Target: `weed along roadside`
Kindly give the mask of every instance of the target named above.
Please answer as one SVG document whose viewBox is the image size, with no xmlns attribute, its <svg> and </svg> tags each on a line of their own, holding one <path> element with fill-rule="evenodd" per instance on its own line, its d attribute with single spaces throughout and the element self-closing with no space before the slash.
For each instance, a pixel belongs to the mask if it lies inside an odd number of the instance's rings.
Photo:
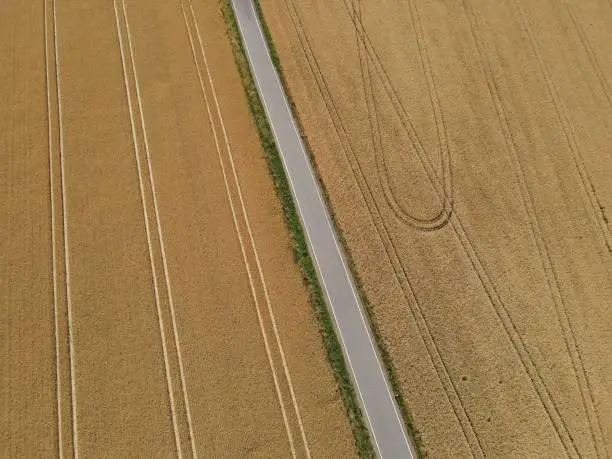
<svg viewBox="0 0 612 459">
<path fill-rule="evenodd" d="M 253 116 L 256 121 L 262 142 L 266 149 L 271 172 L 275 178 L 278 193 L 282 200 L 285 211 L 286 220 L 294 236 L 296 255 L 305 274 L 305 279 L 312 291 L 318 293 L 313 298 L 313 303 L 322 309 L 318 312 L 325 321 L 323 324 L 324 337 L 334 332 L 321 292 L 320 288 L 316 286 L 317 278 L 311 261 L 303 263 L 308 253 L 303 233 L 299 223 L 283 167 L 269 126 L 250 71 L 248 62 L 241 44 L 240 36 L 230 2 L 222 2 L 222 7 L 236 48 L 236 58 L 242 75 Z M 397 384 L 386 350 L 382 348 L 380 352 L 391 383 L 394 396 L 405 419 L 409 419 L 402 401 L 398 395 Z M 255 2 L 275 67 L 282 79 L 280 64 L 258 4 Z M 338 342 L 334 340 L 332 348 L 328 348 L 330 356 L 341 355 L 341 350 L 337 348 Z M 345 400 L 351 419 L 356 419 L 351 406 L 355 403 L 355 399 Z M 356 437 L 359 445 L 359 431 L 363 431 L 364 427 L 362 422 L 356 425 Z M 336 372 L 339 381 L 346 381 L 351 379 L 346 375 Z M 406 425 L 406 430 L 414 437 L 412 425 L 409 421 Z M 337 225 L 334 225 L 346 252 L 346 246 Z M 362 302 L 367 305 L 362 291 L 357 281 Z M 339 369 L 343 372 L 347 369 L 343 366 Z M 353 265 L 349 255 L 348 262 Z M 363 453 L 370 454 L 369 449 Z M 377 339 L 380 349 L 380 340 Z M 337 371 L 332 359 L 332 364 Z M 303 135 L 301 139 L 306 140 Z M 330 207 L 327 199 L 328 208 Z"/>
</svg>

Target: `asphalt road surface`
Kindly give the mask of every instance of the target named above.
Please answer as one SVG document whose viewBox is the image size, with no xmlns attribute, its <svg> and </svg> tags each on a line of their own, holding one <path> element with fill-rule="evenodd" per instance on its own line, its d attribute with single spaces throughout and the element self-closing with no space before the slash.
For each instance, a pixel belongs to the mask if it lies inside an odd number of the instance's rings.
<svg viewBox="0 0 612 459">
<path fill-rule="evenodd" d="M 409 458 L 416 457 L 413 446 L 405 432 L 403 422 L 393 398 L 355 287 L 342 254 L 316 179 L 278 76 L 273 65 L 252 0 L 231 0 L 253 74 L 287 174 L 313 259 L 330 308 L 368 425 L 373 442 L 379 456 L 383 458 Z"/>
</svg>

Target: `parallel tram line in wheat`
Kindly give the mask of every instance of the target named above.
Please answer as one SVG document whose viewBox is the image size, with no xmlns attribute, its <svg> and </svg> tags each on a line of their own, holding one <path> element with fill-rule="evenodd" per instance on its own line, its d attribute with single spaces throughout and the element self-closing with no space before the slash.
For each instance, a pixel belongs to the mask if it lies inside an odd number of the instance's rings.
<svg viewBox="0 0 612 459">
<path fill-rule="evenodd" d="M 265 328 L 262 314 L 250 264 L 248 260 L 244 239 L 238 221 L 238 215 L 231 192 L 229 183 L 228 174 L 223 157 L 218 133 L 213 120 L 212 112 L 206 91 L 204 81 L 197 56 L 195 42 L 183 2 L 181 0 L 181 7 L 190 44 L 193 59 L 211 127 L 224 182 L 225 189 L 241 251 L 242 256 L 248 278 L 252 296 L 260 329 L 264 343 L 264 346 L 271 371 L 274 385 L 290 447 L 291 454 L 293 458 L 297 457 L 293 435 L 290 427 L 285 404 L 281 390 L 279 380 L 272 357 L 272 352 Z"/>
<path fill-rule="evenodd" d="M 570 444 L 569 448 L 573 449 L 573 439 L 560 415 L 557 407 L 548 390 L 530 353 L 518 331 L 489 276 L 484 266 L 467 235 L 458 215 L 454 215 L 451 219 L 452 226 L 487 294 L 499 317 L 524 366 L 544 407 L 552 422 L 554 427 L 565 446 Z M 383 82 L 399 116 L 403 119 L 407 115 L 395 90 L 390 83 L 390 79 L 381 63 L 376 51 L 362 26 L 360 27 L 371 48 L 375 62 L 384 76 Z M 432 171 L 434 175 L 433 180 L 440 180 L 435 174 L 435 170 L 431 167 L 425 167 L 425 171 Z M 428 162 L 428 157 L 420 156 L 421 161 Z"/>
<path fill-rule="evenodd" d="M 50 35 L 45 21 L 45 43 L 48 44 L 48 38 L 52 35 L 55 72 L 55 92 L 57 100 L 56 113 L 58 122 L 59 158 L 62 219 L 63 250 L 64 262 L 65 290 L 68 339 L 71 416 L 73 456 L 79 456 L 78 443 L 76 384 L 76 371 L 75 356 L 73 311 L 70 280 L 70 269 L 67 202 L 64 145 L 62 104 L 61 99 L 61 87 L 57 16 L 56 0 L 52 0 L 51 14 L 53 25 Z M 62 396 L 60 392 L 61 367 L 55 368 L 58 376 L 58 397 Z M 47 50 L 46 49 L 47 83 L 50 82 Z M 61 402 L 58 401 L 58 421 L 61 425 Z M 59 351 L 59 340 L 56 340 L 56 352 Z M 59 440 L 58 447 L 63 448 L 63 440 Z M 45 20 L 48 13 L 47 6 L 45 2 Z M 57 288 L 54 292 L 54 302 L 56 302 L 57 294 Z M 48 98 L 47 102 L 50 103 L 50 92 L 48 87 Z M 53 170 L 51 161 L 51 176 L 53 176 Z M 56 183 L 52 179 L 52 189 Z M 58 321 L 56 321 L 56 332 L 57 334 Z M 55 205 L 51 212 L 55 214 Z M 54 277 L 58 270 L 54 268 Z"/>
<path fill-rule="evenodd" d="M 554 277 L 554 285 L 551 285 L 551 289 L 556 289 L 556 296 L 559 300 L 558 305 L 556 300 L 558 318 L 564 334 L 565 342 L 579 385 L 584 409 L 588 416 L 593 443 L 598 453 L 607 456 L 599 419 L 588 375 L 585 370 L 582 355 L 564 302 L 559 287 L 557 277 L 546 246 L 542 240 L 543 257 Z M 575 129 L 558 94 L 545 62 L 540 53 L 535 36 L 533 25 L 518 1 L 512 0 L 519 14 L 523 29 L 529 41 L 541 72 L 549 95 L 555 106 L 558 119 L 582 182 L 583 188 L 590 199 L 591 208 L 598 223 L 603 223 L 597 218 L 596 203 L 589 192 L 593 192 L 593 187 L 585 167 L 575 136 Z M 605 242 L 610 251 L 612 247 L 605 236 L 607 228 L 600 228 L 604 234 Z M 538 234 L 539 239 L 543 237 Z"/>
<path fill-rule="evenodd" d="M 137 71 L 133 48 L 130 28 L 125 0 L 122 0 L 122 5 L 126 26 L 128 42 L 131 64 L 133 69 L 137 100 L 143 135 L 149 180 L 149 185 L 151 189 L 157 233 L 159 241 L 162 259 L 162 264 L 171 317 L 172 330 L 179 368 L 179 376 L 188 425 L 190 442 L 193 457 L 197 459 L 197 452 L 193 427 L 193 422 L 191 414 L 182 354 L 181 349 L 176 315 L 167 261 L 166 251 L 161 222 L 153 171 L 149 142 L 149 138 L 146 127 L 139 81 Z"/>
<path fill-rule="evenodd" d="M 44 33 L 45 61 L 45 86 L 47 97 L 48 135 L 50 205 L 51 215 L 51 236 L 52 258 L 52 281 L 54 324 L 56 379 L 56 394 L 57 402 L 56 406 L 57 414 L 58 444 L 58 457 L 64 458 L 63 435 L 63 420 L 62 399 L 60 341 L 59 332 L 58 282 L 57 275 L 58 270 L 57 251 L 55 192 L 54 163 L 54 142 L 53 127 L 51 112 L 51 89 L 52 85 L 50 71 L 49 46 L 49 32 L 48 23 L 49 19 L 48 4 L 48 0 L 43 0 Z"/>
<path fill-rule="evenodd" d="M 300 411 L 290 373 L 287 363 L 271 301 L 253 234 L 240 183 L 237 173 L 234 159 L 230 145 L 213 80 L 211 74 L 197 19 L 194 11 L 192 1 L 188 0 L 189 7 L 197 35 L 200 50 L 211 90 L 225 145 L 230 164 L 235 185 L 240 203 L 241 208 L 255 260 L 266 303 L 276 342 L 281 359 L 285 378 L 288 385 L 293 407 L 295 412 L 302 440 L 307 457 L 311 457 L 310 450 L 306 436 Z"/>
<path fill-rule="evenodd" d="M 136 130 L 136 126 L 134 110 L 132 104 L 132 93 L 129 82 L 128 73 L 127 62 L 124 49 L 124 44 L 117 4 L 117 0 L 113 1 L 117 25 L 117 30 L 120 49 L 126 94 L 128 105 L 133 140 L 134 152 L 137 165 L 138 177 L 148 249 L 149 258 L 152 275 L 156 306 L 163 356 L 167 388 L 170 406 L 174 437 L 176 451 L 179 458 L 183 457 L 180 438 L 177 425 L 177 419 L 173 387 L 170 372 L 170 368 L 163 316 L 161 309 L 158 280 L 153 256 L 153 252 L 149 219 L 147 207 L 148 207 L 144 189 L 142 167 L 140 156 L 140 144 Z"/>
<path fill-rule="evenodd" d="M 599 453 L 601 447 L 599 422 L 589 380 L 583 365 L 582 358 L 562 294 L 560 289 L 558 277 L 550 256 L 549 251 L 543 236 L 540 223 L 535 208 L 534 199 L 527 183 L 524 170 L 512 132 L 509 125 L 509 120 L 488 58 L 483 40 L 478 29 L 478 23 L 469 0 L 464 0 L 464 6 L 478 51 L 481 57 L 481 63 L 487 80 L 487 84 L 496 109 L 509 153 L 515 167 L 515 175 L 520 185 L 524 208 L 530 218 L 531 230 L 547 280 L 549 289 L 555 305 L 556 314 L 563 333 L 565 343 L 580 391 L 584 409 L 587 415 L 594 446 Z M 576 166 L 579 159 L 575 155 L 577 146 L 568 132 L 569 127 L 567 118 L 563 113 L 559 98 L 535 43 L 529 23 L 519 3 L 514 1 L 515 6 L 519 13 L 524 30 L 529 40 L 543 75 L 549 93 L 555 105 L 559 119 L 573 154 Z"/>
<path fill-rule="evenodd" d="M 518 1 L 513 0 L 513 4 L 518 12 L 524 32 L 529 42 L 551 99 L 555 107 L 558 120 L 574 164 L 581 182 L 582 188 L 588 199 L 591 212 L 596 223 L 603 243 L 607 249 L 608 255 L 612 255 L 612 235 L 606 222 L 601 203 L 591 179 L 578 144 L 576 130 L 573 123 L 568 115 L 568 111 L 557 91 L 549 69 L 540 52 L 538 41 L 531 21 Z M 612 109 L 612 96 L 607 82 L 592 48 L 568 0 L 562 0 L 579 36 L 582 45 L 587 55 L 609 104 Z"/>
<path fill-rule="evenodd" d="M 595 189 L 576 143 L 575 136 L 575 130 L 570 123 L 569 136 L 566 128 L 566 138 L 570 146 L 573 158 L 583 183 L 586 192 L 589 198 L 593 214 L 599 226 L 610 255 L 612 255 L 612 235 L 604 214 L 603 208 L 597 195 Z M 612 111 L 612 92 L 593 48 L 579 20 L 570 0 L 563 0 L 564 5 L 579 36 L 582 45 L 589 59 L 608 102 L 609 107 Z M 540 59 L 542 66 L 544 61 Z M 549 78 L 551 85 L 553 81 Z M 568 119 L 565 124 L 569 123 Z"/>
<path fill-rule="evenodd" d="M 571 0 L 562 0 L 563 3 L 577 32 L 584 49 L 599 81 L 611 109 L 612 109 L 612 91 L 603 70 L 602 69 L 596 54 L 585 31 L 580 22 Z"/>
</svg>

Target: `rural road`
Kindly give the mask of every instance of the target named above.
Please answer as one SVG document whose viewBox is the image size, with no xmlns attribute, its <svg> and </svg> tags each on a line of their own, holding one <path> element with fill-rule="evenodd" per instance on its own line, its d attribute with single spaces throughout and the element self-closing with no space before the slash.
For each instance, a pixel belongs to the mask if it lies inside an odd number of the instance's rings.
<svg viewBox="0 0 612 459">
<path fill-rule="evenodd" d="M 335 324 L 377 453 L 382 458 L 409 458 L 416 457 L 412 444 L 405 432 L 403 422 L 393 398 L 368 325 L 351 277 L 343 257 L 316 179 L 278 76 L 273 65 L 252 0 L 231 0 L 254 78 L 276 141 L 298 210 L 315 265 L 333 315 Z"/>
</svg>

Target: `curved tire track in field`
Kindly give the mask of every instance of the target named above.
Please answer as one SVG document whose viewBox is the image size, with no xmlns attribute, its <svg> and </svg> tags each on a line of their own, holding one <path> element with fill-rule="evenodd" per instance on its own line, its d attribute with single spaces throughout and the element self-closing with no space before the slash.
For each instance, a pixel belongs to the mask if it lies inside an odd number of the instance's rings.
<svg viewBox="0 0 612 459">
<path fill-rule="evenodd" d="M 347 139 L 348 147 L 352 154 L 354 165 L 345 153 L 348 160 L 375 225 L 395 274 L 399 282 L 407 304 L 415 307 L 412 313 L 433 365 L 439 378 L 468 445 L 473 455 L 477 457 L 483 457 L 484 453 L 471 420 L 443 359 L 419 304 L 388 231 L 372 192 L 368 184 L 355 153 Z M 380 167 L 383 147 L 378 108 L 374 91 L 370 66 L 365 40 L 361 37 L 359 29 L 355 26 L 355 34 L 365 102 L 371 134 L 371 140 L 377 159 L 377 167 Z M 333 109 L 336 113 L 341 129 L 335 126 L 336 134 L 340 139 L 340 130 L 349 138 L 335 107 L 331 94 L 327 90 Z M 358 5 L 353 4 L 352 13 L 355 21 L 361 23 L 362 15 L 360 0 L 354 0 Z M 393 199 L 386 195 L 387 202 L 399 219 L 405 221 L 405 217 L 396 210 Z M 448 222 L 451 215 L 452 208 L 444 215 L 444 206 L 440 214 L 444 219 L 441 225 L 434 229 L 439 229 Z M 379 177 L 384 188 L 384 182 L 385 172 L 381 173 L 379 168 Z M 378 225 L 372 210 L 376 210 L 382 229 Z M 322 78 L 324 78 L 317 64 L 316 66 Z M 366 190 L 372 203 L 366 198 Z M 417 229 L 425 230 L 421 225 Z"/>
<path fill-rule="evenodd" d="M 551 395 L 540 374 L 526 345 L 517 330 L 505 306 L 501 300 L 485 269 L 465 231 L 458 216 L 454 216 L 451 221 L 454 230 L 482 284 L 504 327 L 525 369 L 531 380 L 535 390 L 557 433 L 568 454 L 578 454 L 572 437 Z M 292 5 L 296 12 L 291 16 L 302 47 L 333 122 L 337 135 L 344 145 L 345 155 L 347 150 L 353 150 L 349 140 L 343 141 L 341 131 L 346 132 L 335 107 L 325 80 L 319 68 L 305 33 L 302 24 L 297 24 L 294 14 L 300 19 L 296 7 Z M 347 11 L 356 29 L 360 28 L 363 41 L 366 53 L 371 54 L 372 59 L 379 67 L 379 76 L 385 75 L 387 82 L 386 89 L 399 116 L 404 109 L 399 102 L 399 98 L 396 94 L 370 40 L 355 14 L 351 15 L 350 8 L 345 4 Z M 399 274 L 394 263 L 387 242 L 393 246 L 389 237 L 386 243 L 382 233 L 387 230 L 381 218 L 383 232 L 377 223 L 375 216 L 372 212 L 372 207 L 364 191 L 367 187 L 371 199 L 374 200 L 355 156 L 353 161 L 347 156 L 349 162 L 353 167 L 353 171 L 377 228 L 380 236 L 386 247 L 387 253 L 397 275 Z M 440 181 L 430 163 L 430 167 L 424 166 L 425 170 L 433 172 L 433 180 Z M 430 352 L 430 357 L 435 354 L 430 346 L 426 346 Z M 417 324 L 427 325 L 421 311 L 421 316 L 425 323 L 417 321 Z M 401 276 L 398 276 L 403 289 L 408 282 L 401 282 Z M 457 404 L 452 404 L 457 415 Z M 397 260 L 401 266 L 401 262 L 395 252 Z M 424 157 L 421 161 L 426 162 L 428 158 Z M 358 175 L 360 175 L 363 181 L 361 184 Z M 407 300 L 410 295 L 404 293 Z M 424 329 L 420 326 L 422 336 Z M 440 190 L 438 185 L 434 190 Z M 309 51 L 313 56 L 309 57 Z M 426 344 L 428 340 L 424 337 Z M 473 442 L 471 446 L 474 451 Z M 443 376 L 440 381 L 444 381 Z M 380 214 L 377 208 L 379 218 Z M 433 338 L 430 334 L 433 343 Z"/>
<path fill-rule="evenodd" d="M 546 385 L 543 380 L 527 347 L 522 338 L 518 333 L 507 309 L 491 281 L 487 272 L 466 233 L 459 217 L 455 214 L 451 220 L 451 224 L 467 254 L 492 304 L 496 310 L 520 357 L 548 416 L 564 445 L 568 451 L 575 449 L 574 442 Z M 380 77 L 384 75 L 387 91 L 398 114 L 403 119 L 408 117 L 397 93 L 390 82 L 390 78 L 385 70 L 377 53 L 362 24 L 355 23 L 354 25 L 361 28 L 364 38 L 370 47 L 374 62 L 378 64 Z M 423 162 L 429 161 L 426 155 L 420 157 Z M 433 167 L 423 167 L 427 170 L 431 170 L 435 174 Z M 430 179 L 440 181 L 435 175 Z"/>
<path fill-rule="evenodd" d="M 431 161 L 421 162 L 430 183 L 435 191 L 436 199 L 440 208 L 438 212 L 431 217 L 425 218 L 414 215 L 402 207 L 393 188 L 387 159 L 382 148 L 382 138 L 376 103 L 368 61 L 371 52 L 363 42 L 363 56 L 361 55 L 361 44 L 358 48 L 363 85 L 369 87 L 371 101 L 368 103 L 368 94 L 366 94 L 366 107 L 370 124 L 372 144 L 374 148 L 378 174 L 386 202 L 398 219 L 418 230 L 429 231 L 440 229 L 448 223 L 454 207 L 453 196 L 452 167 L 445 123 L 434 78 L 428 53 L 425 48 L 422 29 L 414 6 L 411 1 L 411 20 L 416 32 L 416 39 L 418 44 L 420 61 L 426 81 L 428 94 L 432 106 L 441 161 L 441 170 L 442 182 L 432 178 L 438 176 Z M 419 157 L 428 155 L 410 119 L 407 114 L 402 124 L 413 148 L 418 153 Z M 360 6 L 358 11 L 354 11 L 355 20 L 361 24 Z M 400 155 L 406 155 L 405 150 L 400 150 Z M 357 29 L 358 40 L 363 41 Z M 372 112 L 376 120 L 372 123 Z M 361 63 L 362 57 L 366 66 Z"/>
<path fill-rule="evenodd" d="M 302 25 L 295 4 L 290 0 L 286 0 L 285 5 L 291 17 L 303 51 L 333 124 L 337 136 L 343 147 L 343 152 L 351 168 L 361 192 L 367 205 L 374 224 L 402 290 L 405 300 L 416 323 L 431 361 L 466 439 L 466 443 L 475 457 L 485 457 L 473 425 L 442 357 L 422 309 L 411 285 L 404 267 L 394 245 L 378 204 L 361 168 L 349 136 L 335 104 L 325 78 L 320 69 Z"/>
<path fill-rule="evenodd" d="M 417 229 L 425 231 L 440 229 L 447 224 L 452 214 L 454 205 L 453 198 L 452 167 L 445 122 L 441 107 L 429 56 L 426 47 L 420 20 L 414 2 L 410 0 L 411 22 L 415 31 L 421 65 L 426 82 L 429 99 L 432 106 L 441 161 L 442 186 L 438 180 L 431 180 L 431 176 L 436 176 L 435 170 L 430 161 L 425 162 L 425 169 L 431 184 L 434 188 L 441 208 L 437 214 L 430 218 L 426 219 L 412 215 L 401 207 L 391 184 L 391 178 L 382 146 L 382 137 L 380 133 L 380 123 L 376 123 L 378 131 L 379 147 L 376 157 L 379 176 L 387 202 L 398 218 Z M 406 113 L 406 131 L 413 147 L 421 156 L 427 156 L 426 151 L 410 119 Z M 360 16 L 358 20 L 364 33 L 365 29 Z M 374 93 L 371 89 L 374 107 L 376 110 Z M 369 54 L 364 43 L 366 56 Z M 405 154 L 404 149 L 400 152 Z M 440 194 L 442 198 L 440 203 Z"/>
</svg>

